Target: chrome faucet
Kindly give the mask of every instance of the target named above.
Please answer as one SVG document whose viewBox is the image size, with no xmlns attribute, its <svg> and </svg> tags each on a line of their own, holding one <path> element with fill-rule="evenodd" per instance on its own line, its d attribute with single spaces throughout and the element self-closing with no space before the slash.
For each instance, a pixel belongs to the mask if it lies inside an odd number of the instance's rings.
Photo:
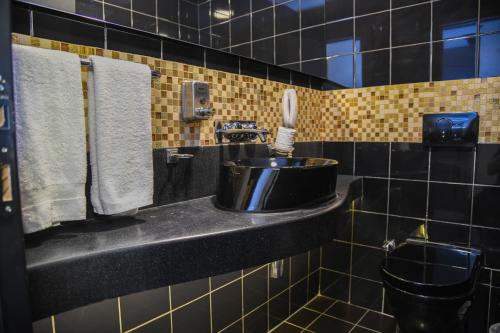
<svg viewBox="0 0 500 333">
<path fill-rule="evenodd" d="M 223 124 L 220 122 L 217 123 L 215 133 L 217 143 L 222 143 L 223 137 L 227 139 L 231 142 L 250 142 L 254 140 L 258 137 L 263 144 L 267 141 L 268 130 L 263 128 L 258 129 L 255 121 L 231 121 Z"/>
</svg>

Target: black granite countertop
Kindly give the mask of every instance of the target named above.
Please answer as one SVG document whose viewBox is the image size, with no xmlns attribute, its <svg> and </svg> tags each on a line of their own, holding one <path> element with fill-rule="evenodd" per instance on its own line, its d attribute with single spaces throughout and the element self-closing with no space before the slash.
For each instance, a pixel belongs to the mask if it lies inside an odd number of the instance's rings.
<svg viewBox="0 0 500 333">
<path fill-rule="evenodd" d="M 337 186 L 338 198 L 316 207 L 285 212 L 253 214 L 221 210 L 215 207 L 211 196 L 143 210 L 133 217 L 115 217 L 102 221 L 93 221 L 61 226 L 27 237 L 26 242 L 26 254 L 33 318 L 37 319 L 108 298 L 250 267 L 302 252 L 321 245 L 333 239 L 340 224 L 345 223 L 344 217 L 352 200 L 361 194 L 361 180 L 356 177 L 339 175 Z"/>
</svg>

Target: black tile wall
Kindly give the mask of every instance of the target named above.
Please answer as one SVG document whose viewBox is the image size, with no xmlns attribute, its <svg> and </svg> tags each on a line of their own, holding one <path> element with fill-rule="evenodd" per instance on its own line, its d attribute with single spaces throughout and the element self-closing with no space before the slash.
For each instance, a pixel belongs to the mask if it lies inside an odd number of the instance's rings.
<svg viewBox="0 0 500 333">
<path fill-rule="evenodd" d="M 14 32 L 50 39 L 160 58 L 173 61 L 272 80 L 289 83 L 293 72 L 301 69 L 292 65 L 288 69 L 276 67 L 268 64 L 274 62 L 275 54 L 274 50 L 275 36 L 257 41 L 252 44 L 243 42 L 250 40 L 250 32 L 245 29 L 245 24 L 250 25 L 249 15 L 240 17 L 237 25 L 232 25 L 227 21 L 210 28 L 198 29 L 196 24 L 188 25 L 192 13 L 182 13 L 184 23 L 178 24 L 178 15 L 173 10 L 178 1 L 158 1 L 157 17 L 150 13 L 151 9 L 147 3 L 137 5 L 138 9 L 130 10 L 130 2 L 116 1 L 103 3 L 81 0 L 76 3 L 76 15 L 66 12 L 61 12 L 62 8 L 51 9 L 21 2 L 16 2 L 12 11 Z M 295 80 L 294 84 L 321 90 L 339 89 L 338 85 L 325 79 L 301 73 L 294 73 L 301 80 Z M 296 41 L 296 52 L 283 52 L 277 55 L 289 61 L 299 60 L 299 31 L 294 31 L 290 37 Z M 242 42 L 233 46 L 227 40 L 231 37 Z M 287 38 L 286 48 L 282 43 L 280 49 L 285 50 L 291 45 Z M 251 59 L 252 51 L 262 62 Z M 103 7 L 106 23 L 102 23 Z M 278 44 L 285 42 L 283 38 L 277 40 Z M 235 55 L 228 54 L 229 46 Z M 209 47 L 222 49 L 222 51 L 213 50 Z M 195 6 L 191 2 L 185 8 Z"/>
<path fill-rule="evenodd" d="M 498 204 L 500 200 L 499 176 L 500 172 L 500 144 L 480 144 L 475 148 L 427 148 L 420 144 L 408 143 L 370 143 L 324 142 L 324 157 L 347 161 L 346 173 L 354 173 L 363 177 L 363 197 L 354 202 L 351 218 L 345 218 L 345 229 L 352 229 L 352 236 L 343 236 L 322 247 L 321 292 L 325 295 L 347 301 L 353 304 L 390 314 L 391 310 L 382 301 L 382 286 L 377 268 L 384 255 L 380 247 L 385 240 L 394 239 L 398 245 L 409 237 L 422 237 L 426 231 L 429 240 L 482 249 L 485 255 L 485 265 L 470 319 L 471 332 L 487 332 L 486 328 L 500 319 L 498 303 L 500 287 L 493 286 L 489 276 L 495 276 L 496 285 L 500 285 L 500 209 Z"/>
<path fill-rule="evenodd" d="M 499 51 L 500 39 L 500 11 L 495 0 L 333 0 L 276 0 L 233 1 L 219 0 L 193 1 L 184 0 L 144 1 L 101 0 L 97 1 L 79 0 L 73 10 L 76 14 L 153 34 L 178 39 L 295 70 L 336 83 L 338 85 L 321 85 L 322 89 L 344 87 L 360 87 L 439 80 L 460 79 L 500 75 Z M 90 45 L 97 43 L 102 47 L 104 36 L 90 27 L 81 31 L 72 24 L 65 22 L 67 29 L 58 29 L 60 25 L 46 22 L 54 32 L 44 35 L 62 40 L 83 41 Z M 15 29 L 26 34 L 30 30 L 24 15 L 16 10 Z M 68 10 L 56 3 L 53 9 L 61 11 Z M 93 42 L 93 34 L 100 35 Z M 44 34 L 43 29 L 39 29 L 40 36 Z"/>
<path fill-rule="evenodd" d="M 63 313 L 33 323 L 34 333 L 48 333 L 53 331 L 82 333 L 131 331 L 144 333 L 163 332 L 171 333 L 198 332 L 242 332 L 243 326 L 245 332 L 254 333 L 266 332 L 278 325 L 287 317 L 318 295 L 320 264 L 320 249 L 319 248 L 284 259 L 286 273 L 283 277 L 275 278 L 270 275 L 270 263 L 217 276 L 141 292 L 93 304 Z M 268 286 L 275 286 L 274 294 L 269 293 Z"/>
</svg>

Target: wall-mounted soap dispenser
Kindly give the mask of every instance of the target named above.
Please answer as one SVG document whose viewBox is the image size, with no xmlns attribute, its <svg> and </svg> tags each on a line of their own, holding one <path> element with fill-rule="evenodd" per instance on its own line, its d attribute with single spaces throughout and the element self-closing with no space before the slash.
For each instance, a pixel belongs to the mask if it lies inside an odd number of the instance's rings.
<svg viewBox="0 0 500 333">
<path fill-rule="evenodd" d="M 467 112 L 465 113 L 449 113 L 427 114 L 423 115 L 423 143 L 427 146 L 473 146 L 477 144 L 479 131 L 479 115 L 475 112 Z"/>
<path fill-rule="evenodd" d="M 181 111 L 181 119 L 186 122 L 191 122 L 209 119 L 213 112 L 210 106 L 210 102 L 209 87 L 208 83 L 199 81 L 186 81 L 182 83 L 182 92 L 181 96 L 182 100 Z"/>
</svg>

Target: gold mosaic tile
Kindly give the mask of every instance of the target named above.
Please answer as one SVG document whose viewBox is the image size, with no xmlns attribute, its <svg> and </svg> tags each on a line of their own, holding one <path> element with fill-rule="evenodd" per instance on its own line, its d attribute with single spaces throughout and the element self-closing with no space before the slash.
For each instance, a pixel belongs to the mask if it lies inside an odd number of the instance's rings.
<svg viewBox="0 0 500 333">
<path fill-rule="evenodd" d="M 346 141 L 381 141 L 404 142 L 422 142 L 422 116 L 427 113 L 459 112 L 476 111 L 480 116 L 480 133 L 479 142 L 484 143 L 500 143 L 500 76 L 483 79 L 471 79 L 396 85 L 332 91 L 324 92 L 324 98 L 323 121 L 325 125 L 323 140 Z"/>
<path fill-rule="evenodd" d="M 421 142 L 422 116 L 427 113 L 477 111 L 480 115 L 480 143 L 500 143 L 500 77 L 397 85 L 330 91 L 326 92 L 240 75 L 149 57 L 49 40 L 17 34 L 13 34 L 12 38 L 14 43 L 64 51 L 75 53 L 84 58 L 94 54 L 107 57 L 143 63 L 162 72 L 161 79 L 152 81 L 152 100 L 151 111 L 153 142 L 154 148 L 207 145 L 215 145 L 214 123 L 218 121 L 238 120 L 256 120 L 259 127 L 270 129 L 269 142 L 273 142 L 278 128 L 281 124 L 281 99 L 284 89 L 295 88 L 299 99 L 299 110 L 297 128 L 297 141 L 372 141 Z M 216 113 L 210 120 L 187 124 L 180 120 L 180 92 L 183 80 L 201 80 L 209 83 L 213 108 Z M 85 114 L 87 111 L 87 68 L 81 67 L 85 101 Z"/>
</svg>

